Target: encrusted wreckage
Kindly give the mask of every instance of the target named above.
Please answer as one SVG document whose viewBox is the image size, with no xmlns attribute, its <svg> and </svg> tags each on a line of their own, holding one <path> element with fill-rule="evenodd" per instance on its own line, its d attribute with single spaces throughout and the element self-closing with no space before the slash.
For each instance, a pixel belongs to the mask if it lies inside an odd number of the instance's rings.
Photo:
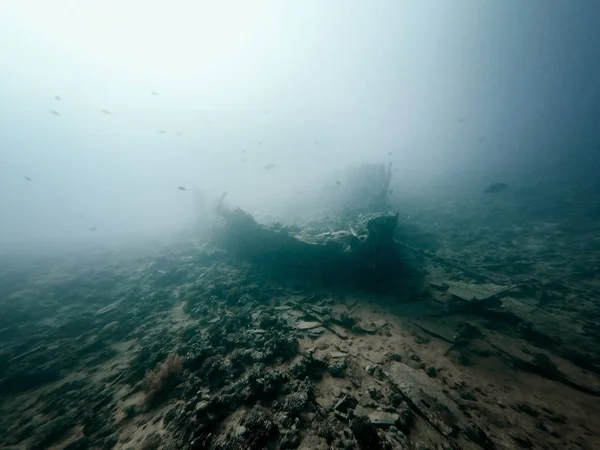
<svg viewBox="0 0 600 450">
<path fill-rule="evenodd" d="M 397 224 L 398 214 L 377 216 L 368 219 L 365 224 L 366 234 L 360 234 L 354 230 L 311 234 L 305 230 L 295 231 L 285 227 L 264 226 L 256 222 L 251 215 L 238 208 L 232 210 L 221 208 L 219 212 L 225 222 L 218 234 L 218 242 L 231 253 L 267 268 L 275 274 L 316 281 L 327 284 L 348 281 L 360 286 L 378 289 L 386 289 L 393 285 L 404 267 L 393 239 L 393 234 Z"/>
<path fill-rule="evenodd" d="M 387 194 L 392 170 L 382 165 L 365 165 L 352 171 L 354 178 L 360 179 L 355 188 L 346 191 L 346 201 L 342 208 L 357 211 L 358 205 L 361 212 L 356 212 L 346 219 L 344 228 L 333 231 L 329 223 L 314 223 L 306 227 L 288 227 L 277 224 L 268 226 L 260 224 L 249 214 L 239 208 L 229 209 L 223 205 L 222 198 L 216 211 L 225 221 L 216 234 L 218 243 L 233 254 L 265 267 L 275 275 L 281 275 L 328 284 L 343 282 L 375 290 L 388 290 L 393 288 L 406 267 L 402 262 L 394 236 L 399 214 L 380 212 L 388 209 Z"/>
</svg>

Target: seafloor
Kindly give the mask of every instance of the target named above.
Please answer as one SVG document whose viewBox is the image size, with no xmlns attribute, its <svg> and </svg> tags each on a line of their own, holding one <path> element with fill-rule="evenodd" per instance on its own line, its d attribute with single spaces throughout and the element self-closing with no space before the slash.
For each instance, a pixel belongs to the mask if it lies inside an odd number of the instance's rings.
<svg viewBox="0 0 600 450">
<path fill-rule="evenodd" d="M 530 190 L 461 201 L 441 196 L 403 201 L 396 237 L 406 261 L 419 275 L 419 283 L 407 279 L 405 288 L 384 297 L 339 286 L 327 288 L 286 280 L 278 281 L 254 266 L 197 241 L 145 250 L 3 261 L 0 283 L 0 449 L 285 449 L 514 449 L 600 449 L 600 271 L 600 223 L 593 210 L 580 204 L 581 195 Z"/>
</svg>

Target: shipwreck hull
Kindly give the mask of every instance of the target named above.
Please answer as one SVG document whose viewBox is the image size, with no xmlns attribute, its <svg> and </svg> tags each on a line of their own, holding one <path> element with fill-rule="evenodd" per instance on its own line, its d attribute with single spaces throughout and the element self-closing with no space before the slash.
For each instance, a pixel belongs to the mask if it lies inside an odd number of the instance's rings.
<svg viewBox="0 0 600 450">
<path fill-rule="evenodd" d="M 405 268 L 393 238 L 399 214 L 374 217 L 368 220 L 366 227 L 367 235 L 360 236 L 349 230 L 335 233 L 325 233 L 308 242 L 284 229 L 273 229 L 260 224 L 249 214 L 240 209 L 230 210 L 222 208 L 218 212 L 224 220 L 216 235 L 216 240 L 221 247 L 237 257 L 256 264 L 273 275 L 326 284 L 349 284 L 369 289 L 382 291 L 392 289 L 401 277 Z"/>
</svg>

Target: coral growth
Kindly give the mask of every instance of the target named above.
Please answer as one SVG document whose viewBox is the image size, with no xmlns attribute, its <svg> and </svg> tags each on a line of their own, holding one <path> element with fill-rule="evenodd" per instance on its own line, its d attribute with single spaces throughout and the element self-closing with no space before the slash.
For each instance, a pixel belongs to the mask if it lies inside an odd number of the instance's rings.
<svg viewBox="0 0 600 450">
<path fill-rule="evenodd" d="M 170 354 L 163 363 L 155 369 L 146 373 L 142 385 L 145 392 L 144 403 L 149 406 L 156 404 L 173 385 L 176 380 L 183 369 L 183 358 L 176 354 Z"/>
</svg>

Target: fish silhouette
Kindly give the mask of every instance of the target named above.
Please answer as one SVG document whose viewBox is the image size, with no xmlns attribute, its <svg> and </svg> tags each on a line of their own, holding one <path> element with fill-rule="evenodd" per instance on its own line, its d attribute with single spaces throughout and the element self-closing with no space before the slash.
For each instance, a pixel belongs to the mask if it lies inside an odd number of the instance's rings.
<svg viewBox="0 0 600 450">
<path fill-rule="evenodd" d="M 182 191 L 186 191 L 187 190 L 186 188 L 182 186 L 178 186 L 178 189 Z"/>
<path fill-rule="evenodd" d="M 275 169 L 275 165 L 273 164 L 268 164 L 264 166 L 264 169 L 269 170 L 273 169 L 274 167 Z"/>
<path fill-rule="evenodd" d="M 31 181 L 31 178 L 27 176 L 25 176 L 25 178 L 27 181 Z"/>
<path fill-rule="evenodd" d="M 111 112 L 105 109 L 100 109 L 101 112 L 105 114 L 109 115 L 113 114 Z"/>
<path fill-rule="evenodd" d="M 159 94 L 158 92 L 154 91 L 152 91 L 151 94 L 153 96 L 158 96 Z"/>
<path fill-rule="evenodd" d="M 56 116 L 60 116 L 60 113 L 54 110 L 51 110 L 51 113 Z"/>
<path fill-rule="evenodd" d="M 91 232 L 93 232 L 97 231 L 97 227 L 92 227 L 88 230 Z"/>
<path fill-rule="evenodd" d="M 53 97 L 56 99 L 54 100 L 60 101 L 61 99 L 61 97 L 57 95 L 58 96 Z"/>
</svg>

